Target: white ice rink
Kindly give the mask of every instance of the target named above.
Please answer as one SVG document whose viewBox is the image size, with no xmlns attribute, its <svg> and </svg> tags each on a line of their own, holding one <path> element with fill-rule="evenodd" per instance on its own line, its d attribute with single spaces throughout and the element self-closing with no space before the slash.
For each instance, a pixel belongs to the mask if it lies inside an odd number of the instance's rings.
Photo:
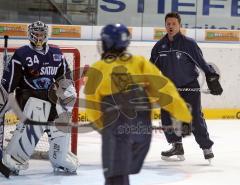
<svg viewBox="0 0 240 185">
<path fill-rule="evenodd" d="M 218 121 L 208 121 L 208 127 L 211 138 L 215 143 L 213 149 L 215 157 L 210 166 L 206 160 L 204 160 L 202 152 L 195 141 L 193 136 L 183 139 L 186 160 L 182 162 L 170 162 L 162 161 L 160 157 L 161 150 L 169 149 L 170 145 L 168 145 L 164 137 L 163 133 L 154 133 L 150 151 L 145 161 L 144 166 L 140 174 L 134 175 L 130 177 L 131 185 L 240 185 L 240 120 L 220 120 Z M 80 134 L 79 139 L 78 155 L 80 162 L 80 167 L 78 168 L 77 175 L 72 176 L 56 175 L 53 173 L 50 163 L 46 161 L 31 160 L 29 169 L 27 171 L 21 172 L 19 176 L 11 176 L 10 179 L 6 179 L 0 175 L 0 185 L 83 185 L 103 185 L 104 180 L 102 174 L 100 154 L 101 154 L 101 143 L 100 136 L 95 132 L 85 134 Z"/>
</svg>

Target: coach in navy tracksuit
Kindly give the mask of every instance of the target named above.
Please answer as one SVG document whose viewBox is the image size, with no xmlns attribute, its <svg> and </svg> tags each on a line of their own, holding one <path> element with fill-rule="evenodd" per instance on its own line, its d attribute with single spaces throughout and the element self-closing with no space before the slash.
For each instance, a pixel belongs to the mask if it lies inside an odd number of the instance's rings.
<svg viewBox="0 0 240 185">
<path fill-rule="evenodd" d="M 210 93 L 214 95 L 219 95 L 223 92 L 221 86 L 218 81 L 219 76 L 212 66 L 206 63 L 204 59 L 201 51 L 197 44 L 194 40 L 183 35 L 180 30 L 181 19 L 179 13 L 168 13 L 165 18 L 165 23 L 167 34 L 162 39 L 158 41 L 152 49 L 150 61 L 156 65 L 163 73 L 166 76 L 171 79 L 179 90 L 179 92 L 183 98 L 191 107 L 193 119 L 192 124 L 192 131 L 198 144 L 203 151 L 205 159 L 210 159 L 214 157 L 212 150 L 213 141 L 209 137 L 205 120 L 204 120 L 201 108 L 201 97 L 199 89 L 200 87 L 197 79 L 199 74 L 196 67 L 200 68 L 205 74 Z M 182 137 L 177 136 L 174 132 L 169 132 L 169 130 L 165 130 L 165 135 L 168 142 L 173 144 L 173 147 L 169 150 L 162 153 L 162 158 L 166 159 L 172 156 L 177 155 L 180 160 L 184 160 L 184 152 L 182 144 Z M 168 126 L 172 124 L 171 118 L 168 112 L 161 110 L 161 118 L 163 126 Z"/>
</svg>

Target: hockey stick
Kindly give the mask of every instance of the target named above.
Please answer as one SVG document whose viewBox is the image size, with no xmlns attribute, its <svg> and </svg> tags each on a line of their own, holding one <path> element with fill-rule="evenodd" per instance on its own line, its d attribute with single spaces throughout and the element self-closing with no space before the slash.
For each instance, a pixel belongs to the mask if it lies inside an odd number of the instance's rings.
<svg viewBox="0 0 240 185">
<path fill-rule="evenodd" d="M 102 129 L 97 129 L 92 123 L 88 123 L 82 124 L 82 122 L 66 122 L 62 121 L 58 122 L 54 121 L 48 121 L 44 122 L 40 121 L 35 121 L 30 119 L 26 117 L 20 108 L 17 102 L 13 93 L 10 93 L 8 97 L 7 109 L 11 108 L 18 117 L 22 123 L 26 124 L 27 125 L 32 125 L 53 126 L 57 127 L 61 130 L 65 131 L 68 127 L 72 128 L 73 127 L 78 128 L 78 132 L 83 133 L 90 132 L 95 130 L 101 132 Z M 173 119 L 174 126 L 150 126 L 148 131 L 150 132 L 155 131 L 167 131 L 171 132 L 174 131 L 178 136 L 182 135 L 183 137 L 187 136 L 191 134 L 189 130 L 190 126 L 186 126 L 190 124 L 181 124 L 177 121 Z M 113 110 L 116 110 L 115 106 L 114 108 L 110 108 Z"/>
<path fill-rule="evenodd" d="M 64 127 L 76 127 L 81 128 L 83 129 L 79 131 L 82 133 L 89 132 L 95 130 L 91 123 L 81 124 L 84 122 L 72 122 L 62 121 L 58 122 L 54 121 L 48 121 L 44 122 L 40 121 L 36 121 L 28 118 L 22 111 L 17 102 L 13 93 L 10 93 L 8 96 L 7 106 L 6 104 L 5 109 L 6 110 L 12 109 L 15 114 L 16 114 L 20 121 L 21 122 L 27 125 L 51 126 Z M 62 116 L 66 116 L 68 115 L 64 115 Z"/>
<path fill-rule="evenodd" d="M 2 162 L 3 154 L 3 149 L 4 133 L 4 117 L 3 115 L 0 119 L 0 172 L 7 178 L 9 178 L 9 176 L 11 172 L 11 170 L 5 166 Z M 4 37 L 4 49 L 3 58 L 4 68 L 2 69 L 5 69 L 7 65 L 7 49 L 8 41 L 8 37 L 6 34 Z M 3 108 L 4 110 L 5 105 L 0 105 L 1 110 L 1 112 Z"/>
<path fill-rule="evenodd" d="M 7 50 L 8 46 L 8 37 L 9 39 L 8 35 L 5 35 L 4 38 L 4 46 L 3 59 L 4 65 L 3 63 L 4 68 L 3 68 L 4 70 L 7 66 L 8 58 L 8 53 L 7 55 L 8 51 L 7 52 L 8 48 Z"/>
<path fill-rule="evenodd" d="M 176 89 L 180 92 L 200 92 L 206 94 L 210 94 L 210 90 L 208 89 L 194 88 L 178 88 Z"/>
<path fill-rule="evenodd" d="M 183 92 L 198 92 L 206 94 L 211 94 L 211 93 L 210 89 L 203 89 L 202 87 L 198 88 L 195 88 L 187 87 L 185 88 L 177 88 L 178 91 Z M 190 58 L 192 63 L 196 65 L 195 66 L 199 69 L 200 73 L 200 74 L 204 74 L 204 71 L 203 70 L 197 62 L 198 61 L 193 60 L 195 59 L 193 58 L 188 53 L 182 52 L 185 54 Z M 219 75 L 220 73 L 220 71 L 215 64 L 211 63 L 207 63 L 210 64 L 212 65 L 210 66 L 214 66 L 214 70 L 216 70 Z M 156 65 L 156 63 L 158 60 L 160 56 L 160 54 L 166 52 L 164 51 L 162 52 L 158 52 L 159 55 L 158 56 L 153 63 Z M 179 52 L 181 51 L 175 50 L 170 50 L 173 51 Z M 201 87 L 204 84 L 200 84 Z M 199 79 L 198 80 L 199 82 Z"/>
</svg>

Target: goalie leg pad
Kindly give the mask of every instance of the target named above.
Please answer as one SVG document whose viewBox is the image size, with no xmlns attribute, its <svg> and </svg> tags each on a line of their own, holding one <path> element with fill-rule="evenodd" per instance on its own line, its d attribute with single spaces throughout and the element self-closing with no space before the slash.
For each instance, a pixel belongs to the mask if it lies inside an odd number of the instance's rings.
<svg viewBox="0 0 240 185">
<path fill-rule="evenodd" d="M 76 155 L 75 155 L 71 152 L 69 150 L 70 132 L 66 133 L 59 130 L 55 127 L 50 127 L 49 137 L 50 135 L 49 142 L 50 146 L 49 153 L 49 158 L 52 165 L 54 169 L 60 169 L 68 173 L 76 173 L 76 172 L 78 165 L 78 160 Z"/>
<path fill-rule="evenodd" d="M 11 139 L 11 140 L 6 148 L 3 158 L 3 163 L 7 166 L 13 171 L 18 171 L 23 169 L 27 169 L 28 165 L 28 161 L 33 153 L 36 146 L 40 138 L 43 134 L 46 127 L 44 126 L 37 126 L 27 125 L 27 126 L 22 123 L 19 123 L 16 128 Z M 36 98 L 30 97 L 27 102 L 24 108 L 24 114 L 29 118 L 34 120 L 35 121 L 47 121 L 49 114 L 51 105 L 49 104 L 51 103 Z"/>
<path fill-rule="evenodd" d="M 32 126 L 30 125 L 26 126 L 22 123 L 18 123 L 16 130 L 14 131 L 13 136 L 10 141 L 6 148 L 3 158 L 3 163 L 7 166 L 13 171 L 17 171 L 27 169 L 28 167 L 28 161 L 33 153 L 36 146 L 40 138 L 43 134 L 45 129 L 40 126 Z"/>
</svg>

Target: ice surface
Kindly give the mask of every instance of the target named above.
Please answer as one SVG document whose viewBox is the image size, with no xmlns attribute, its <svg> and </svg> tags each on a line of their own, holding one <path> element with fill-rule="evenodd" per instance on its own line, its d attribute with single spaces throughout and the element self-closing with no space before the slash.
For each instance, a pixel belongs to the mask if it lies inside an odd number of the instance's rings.
<svg viewBox="0 0 240 185">
<path fill-rule="evenodd" d="M 131 185 L 214 185 L 240 185 L 240 120 L 209 120 L 207 122 L 211 139 L 215 142 L 213 149 L 215 157 L 210 166 L 209 167 L 208 161 L 204 160 L 202 151 L 197 144 L 193 136 L 184 139 L 183 141 L 185 152 L 185 156 L 186 160 L 182 162 L 170 162 L 162 161 L 160 155 L 161 151 L 164 150 L 169 149 L 170 145 L 168 145 L 163 134 L 158 132 L 154 133 L 152 141 L 151 148 L 145 161 L 144 166 L 140 174 L 134 175 L 130 177 Z M 53 173 L 52 168 L 49 161 L 45 161 L 31 160 L 29 169 L 21 172 L 19 176 L 11 176 L 10 179 L 6 179 L 2 176 L 0 176 L 0 185 L 76 185 L 103 185 L 104 183 L 101 166 L 101 139 L 98 133 L 94 132 L 83 134 L 79 136 L 78 156 L 80 161 L 80 166 L 78 169 L 77 175 L 67 176 L 60 174 L 57 175 Z"/>
</svg>

